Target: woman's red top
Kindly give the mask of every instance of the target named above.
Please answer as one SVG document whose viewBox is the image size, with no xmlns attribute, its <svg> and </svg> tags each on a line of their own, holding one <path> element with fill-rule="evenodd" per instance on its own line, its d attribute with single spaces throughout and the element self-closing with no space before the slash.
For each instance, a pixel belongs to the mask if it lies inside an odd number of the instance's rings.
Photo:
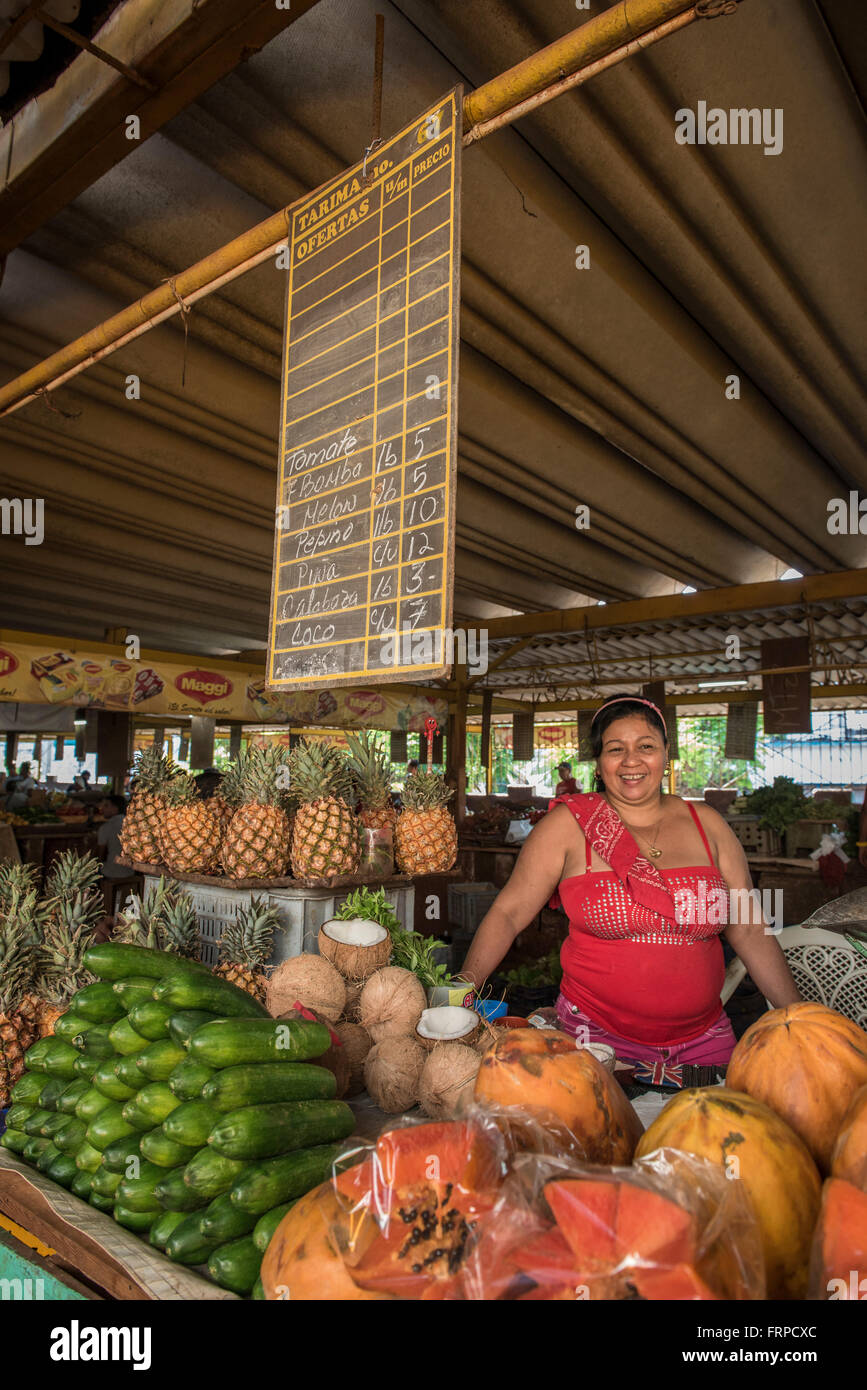
<svg viewBox="0 0 867 1390">
<path fill-rule="evenodd" d="M 561 989 L 568 1000 L 607 1031 L 622 1038 L 654 1046 L 670 1046 L 700 1036 L 721 1016 L 720 996 L 725 970 L 719 935 L 728 922 L 728 886 L 716 865 L 696 810 L 687 802 L 707 853 L 708 864 L 660 871 L 644 857 L 618 817 L 601 796 L 581 795 L 561 798 L 584 829 L 587 848 L 587 873 L 562 880 L 558 891 L 569 920 L 569 934 L 560 953 L 564 973 Z M 591 870 L 591 847 L 616 868 L 608 871 Z"/>
</svg>

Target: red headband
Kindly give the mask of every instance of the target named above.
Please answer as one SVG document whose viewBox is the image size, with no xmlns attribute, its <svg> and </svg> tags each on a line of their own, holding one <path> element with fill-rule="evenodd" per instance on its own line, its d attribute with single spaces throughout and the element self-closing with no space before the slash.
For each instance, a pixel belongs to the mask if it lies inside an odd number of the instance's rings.
<svg viewBox="0 0 867 1390">
<path fill-rule="evenodd" d="M 609 707 L 614 704 L 624 702 L 633 702 L 642 704 L 653 710 L 659 718 L 664 730 L 667 740 L 667 729 L 663 715 L 659 708 L 652 702 L 642 697 L 634 696 L 621 696 L 608 701 L 604 704 L 595 712 L 591 721 L 591 726 L 604 709 Z"/>
</svg>

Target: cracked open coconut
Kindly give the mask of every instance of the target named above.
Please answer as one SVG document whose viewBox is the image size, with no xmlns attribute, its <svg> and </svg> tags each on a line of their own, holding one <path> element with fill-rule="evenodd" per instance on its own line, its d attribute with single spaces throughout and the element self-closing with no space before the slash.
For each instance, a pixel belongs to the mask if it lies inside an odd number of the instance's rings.
<svg viewBox="0 0 867 1390">
<path fill-rule="evenodd" d="M 345 979 L 352 981 L 364 980 L 375 972 L 388 964 L 391 954 L 391 937 L 387 929 L 379 923 L 370 919 L 360 918 L 339 919 L 335 918 L 324 923 L 320 929 L 318 940 L 319 953 L 333 965 Z"/>
<path fill-rule="evenodd" d="M 415 1034 L 416 1038 L 427 1050 L 431 1050 L 439 1043 L 454 1042 L 472 1046 L 478 1041 L 482 1031 L 482 1020 L 478 1013 L 473 1010 L 459 1006 L 446 1005 L 438 1007 L 425 1009 L 416 1027 Z"/>
</svg>

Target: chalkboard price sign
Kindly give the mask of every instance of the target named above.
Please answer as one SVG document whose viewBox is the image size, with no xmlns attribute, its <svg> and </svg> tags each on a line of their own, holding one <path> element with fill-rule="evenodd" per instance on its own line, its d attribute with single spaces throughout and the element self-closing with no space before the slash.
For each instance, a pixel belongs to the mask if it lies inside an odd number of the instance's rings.
<svg viewBox="0 0 867 1390">
<path fill-rule="evenodd" d="M 450 666 L 453 576 L 460 239 L 459 210 L 462 91 L 460 86 L 358 165 L 294 206 L 291 225 L 282 389 L 283 395 L 267 683 L 274 688 L 310 688 L 446 675 Z"/>
</svg>

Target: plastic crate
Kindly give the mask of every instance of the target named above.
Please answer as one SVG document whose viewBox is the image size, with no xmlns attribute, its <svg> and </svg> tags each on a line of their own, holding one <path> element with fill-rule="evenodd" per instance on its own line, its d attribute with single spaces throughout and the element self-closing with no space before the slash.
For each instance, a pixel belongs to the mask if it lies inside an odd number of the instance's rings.
<svg viewBox="0 0 867 1390">
<path fill-rule="evenodd" d="M 447 902 L 449 922 L 460 931 L 473 934 L 498 895 L 500 890 L 495 884 L 487 882 L 473 882 L 449 885 Z"/>
<path fill-rule="evenodd" d="M 225 926 L 235 918 L 239 908 L 247 905 L 254 896 L 263 898 L 279 911 L 283 931 L 275 933 L 274 946 L 270 963 L 275 964 L 303 953 L 318 953 L 318 932 L 323 923 L 333 917 L 353 889 L 343 888 L 335 891 L 328 888 L 283 887 L 272 890 L 213 886 L 179 880 L 193 900 L 198 918 L 201 946 L 201 960 L 210 966 L 217 964 L 219 943 Z M 386 887 L 385 894 L 404 930 L 413 931 L 414 903 L 414 884 Z M 144 893 L 159 882 L 156 877 L 145 876 Z"/>
<path fill-rule="evenodd" d="M 775 856 L 781 853 L 781 837 L 777 831 L 761 828 L 759 824 L 759 818 L 755 816 L 731 817 L 728 823 L 745 851 L 758 855 Z"/>
</svg>

